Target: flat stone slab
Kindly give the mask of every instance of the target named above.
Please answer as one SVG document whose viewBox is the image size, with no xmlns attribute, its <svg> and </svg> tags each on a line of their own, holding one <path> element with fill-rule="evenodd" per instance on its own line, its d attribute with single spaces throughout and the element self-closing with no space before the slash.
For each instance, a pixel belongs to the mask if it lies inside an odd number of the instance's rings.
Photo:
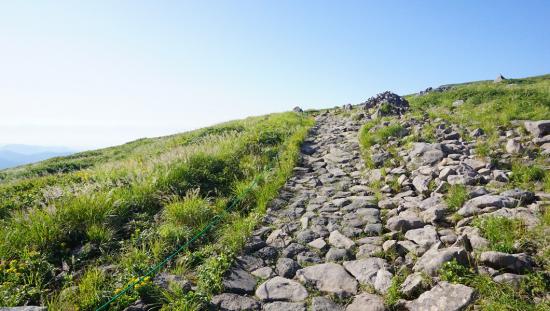
<svg viewBox="0 0 550 311">
<path fill-rule="evenodd" d="M 445 282 L 441 282 L 429 291 L 423 293 L 415 300 L 406 303 L 406 308 L 410 310 L 434 310 L 457 311 L 463 310 L 469 306 L 474 300 L 474 290 L 467 286 L 459 284 L 453 284 Z"/>
<path fill-rule="evenodd" d="M 304 286 L 297 282 L 292 280 L 277 276 L 273 278 L 268 280 L 260 285 L 256 290 L 256 296 L 263 301 L 291 301 L 295 302 L 302 301 L 307 298 L 308 294 Z"/>
<path fill-rule="evenodd" d="M 349 296 L 355 294 L 357 291 L 357 282 L 341 265 L 334 263 L 326 263 L 307 267 L 296 272 L 296 277 L 301 281 L 307 284 L 311 284 L 319 290 L 323 292 L 334 294 L 340 296 Z"/>
</svg>

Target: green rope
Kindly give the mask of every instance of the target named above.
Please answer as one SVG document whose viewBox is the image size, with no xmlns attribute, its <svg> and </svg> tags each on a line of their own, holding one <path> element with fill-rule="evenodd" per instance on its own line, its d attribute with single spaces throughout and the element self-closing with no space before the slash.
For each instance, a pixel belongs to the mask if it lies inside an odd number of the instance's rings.
<svg viewBox="0 0 550 311">
<path fill-rule="evenodd" d="M 271 165 L 266 165 L 262 173 L 257 175 L 255 178 L 242 194 L 232 200 L 230 205 L 219 214 L 213 217 L 209 223 L 200 231 L 184 244 L 177 249 L 163 260 L 156 265 L 152 267 L 143 275 L 135 281 L 129 284 L 122 290 L 115 295 L 108 301 L 95 310 L 98 311 L 106 310 L 109 306 L 112 303 L 129 291 L 134 288 L 134 286 L 144 281 L 145 277 L 150 277 L 157 272 L 179 253 L 189 247 L 189 245 L 204 235 L 213 227 L 219 223 L 225 215 L 235 207 L 256 185 L 261 177 L 271 169 Z M 278 154 L 276 158 L 278 162 Z"/>
</svg>

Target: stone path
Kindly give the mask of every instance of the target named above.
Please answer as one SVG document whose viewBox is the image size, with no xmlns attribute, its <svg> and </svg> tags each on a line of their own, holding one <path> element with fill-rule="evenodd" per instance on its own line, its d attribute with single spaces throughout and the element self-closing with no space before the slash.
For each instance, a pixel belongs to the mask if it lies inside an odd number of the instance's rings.
<svg viewBox="0 0 550 311">
<path fill-rule="evenodd" d="M 362 123 L 330 112 L 317 117 L 316 125 L 303 145 L 301 162 L 276 199 L 270 205 L 262 226 L 256 230 L 224 280 L 225 292 L 212 298 L 211 305 L 214 310 L 348 310 L 385 310 L 383 297 L 390 287 L 395 274 L 404 267 L 412 271 L 398 289 L 408 301 L 401 300 L 397 307 L 410 310 L 462 310 L 474 302 L 474 290 L 467 286 L 438 281 L 437 273 L 444 263 L 453 260 L 466 266 L 473 262 L 472 251 L 483 249 L 488 243 L 470 223 L 472 215 L 492 214 L 524 217 L 526 221 L 535 221 L 536 206 L 517 207 L 535 202 L 534 194 L 518 189 L 496 194 L 474 185 L 507 181 L 506 172 L 490 169 L 490 165 L 473 159 L 473 143 L 464 142 L 453 128 L 442 126 L 437 128 L 438 144 L 415 143 L 410 151 L 398 147 L 399 154 L 408 164 L 390 166 L 384 174 L 379 170 L 365 170 L 358 143 L 358 132 Z M 532 267 L 531 258 L 525 254 L 508 254 L 484 251 L 481 255 L 477 269 L 504 281 L 515 280 Z M 463 219 L 456 224 L 450 220 L 449 210 L 440 192 L 442 184 L 468 184 L 470 200 L 457 212 Z M 372 181 L 387 181 L 394 177 L 400 185 L 398 192 L 386 184 L 381 190 L 384 196 L 379 202 L 369 185 Z M 402 121 L 408 132 L 423 125 Z M 375 146 L 373 152 L 384 155 L 386 146 Z"/>
<path fill-rule="evenodd" d="M 368 181 L 362 178 L 363 163 L 360 154 L 357 136 L 361 123 L 330 115 L 318 117 L 316 125 L 302 147 L 302 164 L 294 169 L 294 176 L 287 182 L 279 198 L 272 202 L 264 221 L 264 226 L 257 230 L 228 276 L 224 281 L 227 293 L 214 297 L 213 302 L 221 310 L 306 310 L 306 306 L 313 310 L 343 310 L 344 306 L 334 302 L 327 296 L 367 300 L 383 309 L 383 303 L 380 296 L 367 297 L 358 295 L 360 284 L 368 284 L 383 290 L 388 286 L 392 276 L 387 263 L 382 259 L 368 257 L 373 253 L 382 251 L 382 240 L 379 234 L 383 229 L 375 197 L 369 195 Z M 348 310 L 359 310 L 351 304 Z"/>
</svg>

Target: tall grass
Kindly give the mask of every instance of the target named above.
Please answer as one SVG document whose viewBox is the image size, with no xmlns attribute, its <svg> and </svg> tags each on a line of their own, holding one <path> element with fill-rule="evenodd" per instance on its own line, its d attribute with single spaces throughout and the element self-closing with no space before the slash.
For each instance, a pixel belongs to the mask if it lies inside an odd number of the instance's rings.
<svg viewBox="0 0 550 311">
<path fill-rule="evenodd" d="M 285 176 L 274 173 L 267 176 L 252 200 L 248 199 L 243 213 L 231 213 L 222 228 L 208 235 L 193 246 L 192 251 L 199 250 L 197 260 L 188 266 L 195 270 L 209 255 L 199 255 L 230 247 L 232 253 L 218 252 L 229 258 L 244 241 L 246 235 L 251 229 L 257 216 L 255 206 L 262 206 L 272 197 L 295 163 L 299 143 L 305 136 L 311 120 L 292 113 L 283 113 L 231 122 L 222 125 L 185 134 L 136 142 L 132 148 L 125 146 L 97 152 L 104 156 L 93 165 L 81 170 L 40 174 L 31 173 L 31 168 L 19 168 L 17 173 L 10 171 L 0 189 L 1 206 L 5 216 L 0 222 L 0 257 L 4 260 L 22 257 L 25 252 L 32 250 L 40 252 L 48 262 L 56 266 L 69 261 L 71 271 L 81 270 L 96 271 L 100 265 L 116 264 L 116 272 L 97 279 L 102 289 L 99 299 L 89 299 L 86 279 L 67 278 L 54 283 L 50 276 L 40 280 L 41 284 L 49 284 L 50 289 L 42 291 L 40 295 L 24 295 L 8 305 L 50 302 L 51 309 L 91 309 L 92 304 L 103 302 L 130 278 L 140 274 L 172 250 L 174 246 L 187 240 L 215 214 L 224 208 L 237 187 L 258 174 L 264 166 L 280 154 L 280 162 L 292 161 L 273 172 L 286 172 Z M 43 195 L 49 187 L 59 187 L 63 194 L 46 200 Z M 132 292 L 115 309 L 123 307 L 139 296 Z M 60 290 L 65 293 L 75 286 L 80 289 L 71 295 L 55 294 Z M 232 231 L 242 232 L 239 239 L 228 233 Z M 19 198 L 27 194 L 31 197 L 23 203 Z M 219 241 L 226 241 L 223 245 L 213 247 Z M 66 159 L 68 164 L 75 157 Z M 289 152 L 295 153 L 288 159 Z"/>
</svg>

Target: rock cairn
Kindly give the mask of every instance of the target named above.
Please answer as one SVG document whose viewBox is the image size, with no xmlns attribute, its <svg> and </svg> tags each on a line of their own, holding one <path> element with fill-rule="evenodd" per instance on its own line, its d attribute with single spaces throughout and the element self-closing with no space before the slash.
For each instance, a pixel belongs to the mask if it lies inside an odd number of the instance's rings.
<svg viewBox="0 0 550 311">
<path fill-rule="evenodd" d="M 391 115 L 401 115 L 405 113 L 409 108 L 409 104 L 407 100 L 400 96 L 396 94 L 389 91 L 385 91 L 387 92 L 380 93 L 370 98 L 366 101 L 361 104 L 365 110 L 375 109 L 375 111 L 372 116 L 374 118 Z"/>
<path fill-rule="evenodd" d="M 542 196 L 522 189 L 499 191 L 509 180 L 510 171 L 495 169 L 491 163 L 474 157 L 475 142 L 464 141 L 460 134 L 465 129 L 437 120 L 397 119 L 404 129 L 403 136 L 418 131 L 425 125 L 436 124 L 436 143 L 416 142 L 411 149 L 401 145 L 399 137 L 391 138 L 385 146 L 374 146 L 378 153 L 390 146 L 396 149 L 401 162 L 389 157 L 380 160 L 386 172 L 378 168 L 366 169 L 361 158 L 357 136 L 362 123 L 331 112 L 318 116 L 316 125 L 302 147 L 301 161 L 277 198 L 270 205 L 262 224 L 254 233 L 224 279 L 225 291 L 212 299 L 211 305 L 214 310 L 318 310 L 386 310 L 384 296 L 391 286 L 393 277 L 404 269 L 411 271 L 398 288 L 403 298 L 396 306 L 404 310 L 464 310 L 475 303 L 476 295 L 474 288 L 441 280 L 438 274 L 445 263 L 452 261 L 492 277 L 495 281 L 517 286 L 526 273 L 536 268 L 531 254 L 524 252 L 505 253 L 486 250 L 489 243 L 472 224 L 473 217 L 501 216 L 521 219 L 528 227 L 537 226 Z M 459 183 L 467 189 L 467 202 L 451 211 L 442 194 L 445 188 Z M 547 134 L 546 125 L 528 124 L 538 139 Z M 381 185 L 382 198 L 374 196 L 373 186 L 376 182 Z M 482 130 L 476 129 L 470 135 L 484 135 Z"/>
</svg>

